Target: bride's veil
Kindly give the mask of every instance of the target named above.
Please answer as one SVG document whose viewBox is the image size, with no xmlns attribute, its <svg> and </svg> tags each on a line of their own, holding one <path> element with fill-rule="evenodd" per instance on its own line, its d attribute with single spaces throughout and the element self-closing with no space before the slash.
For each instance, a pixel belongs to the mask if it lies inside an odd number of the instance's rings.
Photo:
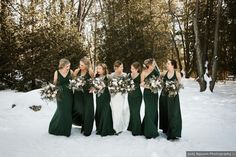
<svg viewBox="0 0 236 157">
<path fill-rule="evenodd" d="M 161 72 L 154 58 L 153 59 L 154 68 L 160 73 Z"/>
</svg>

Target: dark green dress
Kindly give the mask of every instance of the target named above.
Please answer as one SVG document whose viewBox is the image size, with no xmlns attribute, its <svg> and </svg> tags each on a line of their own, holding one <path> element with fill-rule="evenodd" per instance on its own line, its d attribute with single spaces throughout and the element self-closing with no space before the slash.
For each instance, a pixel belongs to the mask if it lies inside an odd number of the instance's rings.
<svg viewBox="0 0 236 157">
<path fill-rule="evenodd" d="M 97 129 L 97 134 L 102 135 L 100 136 L 114 135 L 115 132 L 113 128 L 112 114 L 111 111 L 110 102 L 111 98 L 110 93 L 108 89 L 108 87 L 107 86 L 104 90 L 104 91 L 100 96 L 96 95 L 96 112 L 95 117 Z M 108 81 L 107 77 L 103 80 L 106 82 Z"/>
<path fill-rule="evenodd" d="M 74 93 L 74 100 L 72 112 L 72 120 L 73 124 L 78 126 L 82 126 L 83 120 L 83 113 L 84 107 L 83 103 L 84 105 L 83 94 L 84 96 L 83 91 L 79 91 L 75 90 Z M 81 73 L 80 70 L 78 74 L 80 77 Z"/>
<path fill-rule="evenodd" d="M 57 86 L 58 86 L 60 90 L 59 95 L 57 99 L 57 108 L 55 113 L 50 123 L 49 128 L 49 132 L 50 134 L 59 135 L 63 135 L 69 137 L 71 133 L 72 121 L 72 111 L 73 95 L 73 91 L 68 88 L 69 82 L 69 80 L 71 79 L 71 75 L 70 71 L 65 78 L 61 75 L 59 71 L 58 70 L 58 75 Z"/>
<path fill-rule="evenodd" d="M 165 91 L 164 87 L 161 93 L 160 98 L 159 106 L 160 118 L 160 129 L 162 129 L 164 134 L 166 132 L 169 139 L 173 139 L 179 137 L 181 137 L 182 123 L 181 113 L 180 106 L 179 95 L 177 94 L 176 96 L 172 97 L 168 97 L 168 96 Z M 167 72 L 163 79 L 164 82 L 169 81 L 176 81 L 177 79 L 176 72 L 175 72 L 173 77 L 170 80 L 167 76 L 168 72 Z"/>
<path fill-rule="evenodd" d="M 72 112 L 72 116 L 73 124 L 78 126 L 82 126 L 83 118 L 83 113 L 84 107 L 83 102 L 84 104 L 83 96 L 83 92 L 81 91 L 76 91 L 75 89 L 74 94 L 74 100 Z"/>
<path fill-rule="evenodd" d="M 158 135 L 159 137 L 158 128 L 158 110 L 157 112 L 158 104 L 158 93 L 152 93 L 150 89 L 144 89 L 143 98 L 144 96 L 145 110 L 145 114 L 142 125 L 142 131 L 145 137 L 148 138 L 156 138 Z M 155 69 L 144 79 L 148 79 L 154 75 L 154 76 L 158 76 L 160 75 L 158 71 Z"/>
<path fill-rule="evenodd" d="M 140 109 L 142 101 L 142 93 L 140 87 L 140 75 L 139 75 L 134 79 L 133 80 L 135 84 L 135 90 L 128 94 L 128 100 L 130 111 L 130 120 L 128 128 L 128 130 L 132 132 L 132 135 L 141 135 L 141 124 Z"/>
<path fill-rule="evenodd" d="M 86 136 L 90 136 L 93 129 L 94 115 L 94 106 L 93 97 L 93 93 L 89 93 L 89 87 L 90 86 L 86 85 L 83 87 L 83 91 L 75 91 L 74 93 L 74 97 L 73 116 L 73 124 L 80 125 L 82 126 L 82 128 L 81 132 Z M 84 76 L 86 81 L 88 81 L 91 77 L 88 72 L 87 74 L 86 72 L 85 76 Z M 78 76 L 81 76 L 81 72 L 79 70 Z"/>
</svg>

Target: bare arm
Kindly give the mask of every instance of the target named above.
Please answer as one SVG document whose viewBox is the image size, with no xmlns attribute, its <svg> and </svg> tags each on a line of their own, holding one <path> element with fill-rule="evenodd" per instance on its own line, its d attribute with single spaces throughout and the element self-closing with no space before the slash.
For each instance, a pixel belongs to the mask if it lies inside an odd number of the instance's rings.
<svg viewBox="0 0 236 157">
<path fill-rule="evenodd" d="M 90 67 L 89 71 L 89 75 L 93 78 L 94 78 L 94 72 Z"/>
<path fill-rule="evenodd" d="M 145 83 L 144 81 L 145 77 L 145 74 L 144 70 L 141 74 L 141 84 L 140 84 L 143 88 Z"/>
<path fill-rule="evenodd" d="M 161 71 L 160 78 L 161 79 L 166 75 L 167 71 L 163 71 L 162 73 Z"/>
<path fill-rule="evenodd" d="M 57 83 L 58 76 L 58 72 L 56 71 L 55 70 L 54 75 L 53 84 L 56 85 Z"/>
<path fill-rule="evenodd" d="M 73 79 L 74 77 L 73 72 L 74 74 L 73 70 L 70 70 L 71 76 Z"/>
<path fill-rule="evenodd" d="M 178 72 L 176 72 L 177 79 L 180 84 L 181 82 L 181 74 Z"/>
<path fill-rule="evenodd" d="M 78 68 L 74 70 L 73 75 L 74 78 L 77 77 L 78 73 L 80 69 Z"/>
</svg>

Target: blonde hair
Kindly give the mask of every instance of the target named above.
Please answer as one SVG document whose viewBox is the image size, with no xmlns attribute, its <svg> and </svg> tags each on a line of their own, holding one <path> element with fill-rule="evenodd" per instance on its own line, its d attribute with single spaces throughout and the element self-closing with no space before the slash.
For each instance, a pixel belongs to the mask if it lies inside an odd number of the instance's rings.
<svg viewBox="0 0 236 157">
<path fill-rule="evenodd" d="M 83 57 L 83 59 L 82 57 L 80 61 L 84 63 L 88 70 L 90 68 L 91 64 L 89 58 L 85 57 Z"/>
<path fill-rule="evenodd" d="M 70 64 L 70 61 L 67 59 L 63 58 L 61 59 L 60 59 L 58 68 L 61 69 L 65 67 L 66 65 Z"/>
<path fill-rule="evenodd" d="M 107 75 L 108 73 L 108 69 L 106 64 L 104 63 L 100 63 L 96 66 L 101 66 L 102 67 L 104 71 L 104 75 Z"/>
</svg>

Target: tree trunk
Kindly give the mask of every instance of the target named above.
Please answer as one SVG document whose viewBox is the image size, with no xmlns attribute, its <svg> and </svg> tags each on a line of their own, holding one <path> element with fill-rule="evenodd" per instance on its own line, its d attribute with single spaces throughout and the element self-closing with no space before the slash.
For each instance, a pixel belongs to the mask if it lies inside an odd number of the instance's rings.
<svg viewBox="0 0 236 157">
<path fill-rule="evenodd" d="M 208 43 L 210 35 L 210 20 L 212 16 L 213 8 L 213 0 L 207 0 L 207 6 L 206 11 L 207 13 L 206 22 L 204 35 L 204 39 L 203 52 L 203 63 L 208 60 Z"/>
<path fill-rule="evenodd" d="M 190 57 L 190 42 L 189 35 L 190 37 L 189 21 L 190 16 L 189 9 L 189 5 L 188 0 L 186 0 L 184 3 L 184 13 L 186 17 L 185 21 L 184 22 L 184 28 L 185 32 L 184 33 L 185 43 L 185 47 L 186 49 L 184 53 L 184 59 L 185 73 L 185 77 L 188 78 L 190 77 L 192 69 L 191 67 L 190 60 L 191 62 Z"/>
<path fill-rule="evenodd" d="M 173 29 L 173 33 L 171 33 L 172 42 L 173 42 L 175 48 L 178 61 L 180 71 L 182 71 L 182 63 L 181 63 L 179 50 L 176 42 L 174 38 L 175 38 L 176 33 L 175 32 L 175 25 L 174 20 L 176 19 L 178 24 L 179 30 L 180 28 L 180 33 L 182 45 L 184 53 L 185 55 L 185 44 L 183 32 L 182 27 L 180 21 L 178 17 L 179 16 L 175 14 L 172 10 L 171 6 L 171 2 L 172 1 L 168 0 L 169 13 L 170 13 L 172 17 Z"/>
<path fill-rule="evenodd" d="M 80 0 L 79 2 L 77 14 L 77 27 L 79 32 L 81 32 L 83 27 L 83 24 L 87 15 L 88 15 L 88 13 L 92 5 L 94 0 Z"/>
<path fill-rule="evenodd" d="M 193 22 L 195 38 L 196 57 L 197 57 L 196 61 L 198 74 L 198 78 L 197 80 L 200 86 L 200 92 L 202 92 L 206 90 L 206 81 L 204 79 L 203 67 L 202 58 L 202 53 L 200 40 L 199 36 L 198 19 L 197 19 L 199 11 L 199 0 L 196 0 L 195 13 L 194 17 L 193 18 Z"/>
<path fill-rule="evenodd" d="M 74 20 L 74 0 L 71 0 L 70 3 L 71 7 L 70 5 L 70 13 L 71 11 L 70 20 L 70 25 L 72 25 Z"/>
<path fill-rule="evenodd" d="M 7 2 L 3 0 L 1 0 L 1 4 L 0 19 L 0 29 L 2 33 L 5 32 L 5 22 L 7 11 L 6 10 L 7 6 Z"/>
<path fill-rule="evenodd" d="M 179 50 L 177 46 L 176 41 L 175 41 L 173 33 L 172 32 L 170 33 L 173 44 L 175 49 L 178 62 L 180 70 L 181 72 L 182 70 L 182 66 L 180 56 Z"/>
<path fill-rule="evenodd" d="M 211 75 L 212 80 L 210 82 L 210 89 L 212 93 L 213 91 L 217 77 L 217 72 L 218 56 L 218 49 L 219 33 L 219 27 L 220 15 L 222 3 L 222 0 L 218 0 L 217 14 L 216 21 L 215 29 L 214 38 L 214 46 L 213 57 L 212 61 L 213 59 L 212 70 L 212 77 Z"/>
</svg>

